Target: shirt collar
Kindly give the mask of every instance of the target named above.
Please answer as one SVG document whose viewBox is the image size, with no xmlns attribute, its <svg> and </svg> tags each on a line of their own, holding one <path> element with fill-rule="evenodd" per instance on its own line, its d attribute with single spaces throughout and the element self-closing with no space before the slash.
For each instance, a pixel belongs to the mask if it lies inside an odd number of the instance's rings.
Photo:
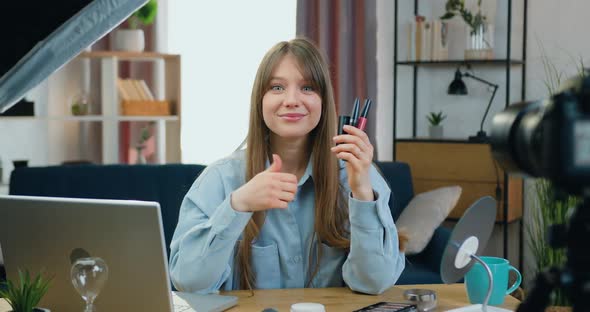
<svg viewBox="0 0 590 312">
<path fill-rule="evenodd" d="M 300 186 L 304 184 L 308 179 L 308 178 L 312 177 L 312 171 L 313 165 L 312 157 L 309 157 L 309 159 L 308 164 L 304 173 L 298 183 L 298 186 Z"/>
</svg>

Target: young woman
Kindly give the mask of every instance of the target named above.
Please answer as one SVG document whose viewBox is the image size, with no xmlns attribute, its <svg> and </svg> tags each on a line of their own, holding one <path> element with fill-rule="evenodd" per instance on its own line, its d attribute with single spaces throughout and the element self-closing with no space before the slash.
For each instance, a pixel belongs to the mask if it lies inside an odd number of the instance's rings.
<svg viewBox="0 0 590 312">
<path fill-rule="evenodd" d="M 178 224 L 171 244 L 170 267 L 172 281 L 177 289 L 190 292 L 212 292 L 218 290 L 278 288 L 327 287 L 347 286 L 356 291 L 377 295 L 394 285 L 404 268 L 404 254 L 400 251 L 397 232 L 388 205 L 391 190 L 372 164 L 373 146 L 364 132 L 352 126 L 344 127 L 346 134 L 336 136 L 337 119 L 332 87 L 327 64 L 316 47 L 306 39 L 294 39 L 274 46 L 264 57 L 257 72 L 252 92 L 247 148 L 209 165 L 198 178 L 186 195 L 182 204 Z"/>
</svg>

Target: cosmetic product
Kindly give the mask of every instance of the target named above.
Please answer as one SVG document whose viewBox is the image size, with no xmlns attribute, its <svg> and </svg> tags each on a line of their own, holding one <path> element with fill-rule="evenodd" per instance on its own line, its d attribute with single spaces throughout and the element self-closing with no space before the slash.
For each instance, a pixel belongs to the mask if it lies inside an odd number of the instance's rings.
<svg viewBox="0 0 590 312">
<path fill-rule="evenodd" d="M 348 125 L 350 122 L 350 116 L 341 115 L 340 117 L 339 115 L 338 130 L 337 134 L 340 135 L 345 134 L 343 129 L 344 125 Z"/>
<path fill-rule="evenodd" d="M 366 99 L 362 109 L 360 117 L 358 119 L 357 128 L 358 128 L 364 131 L 366 127 L 368 119 L 368 115 L 372 102 L 370 99 Z"/>
<path fill-rule="evenodd" d="M 357 125 L 358 120 L 359 116 L 359 110 L 360 102 L 359 98 L 355 98 L 355 100 L 353 106 L 352 115 L 351 113 L 349 125 L 356 127 Z"/>
<path fill-rule="evenodd" d="M 404 298 L 417 306 L 417 310 L 421 312 L 430 311 L 435 309 L 437 304 L 436 292 L 432 290 L 426 289 L 409 289 L 404 292 Z"/>
</svg>

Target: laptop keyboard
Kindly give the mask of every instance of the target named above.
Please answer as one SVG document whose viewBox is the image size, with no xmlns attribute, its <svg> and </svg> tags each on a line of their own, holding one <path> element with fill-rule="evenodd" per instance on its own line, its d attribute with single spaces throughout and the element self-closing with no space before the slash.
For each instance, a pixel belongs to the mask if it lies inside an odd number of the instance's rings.
<svg viewBox="0 0 590 312">
<path fill-rule="evenodd" d="M 196 312 L 186 301 L 181 298 L 174 292 L 172 292 L 172 295 L 174 312 Z"/>
<path fill-rule="evenodd" d="M 180 305 L 175 304 L 174 307 L 174 312 L 196 312 L 190 306 Z"/>
<path fill-rule="evenodd" d="M 179 293 L 172 291 L 173 311 L 176 312 L 190 312 L 213 311 L 224 311 L 236 305 L 238 298 L 234 296 L 226 296 L 215 294 L 201 295 L 197 294 Z"/>
</svg>

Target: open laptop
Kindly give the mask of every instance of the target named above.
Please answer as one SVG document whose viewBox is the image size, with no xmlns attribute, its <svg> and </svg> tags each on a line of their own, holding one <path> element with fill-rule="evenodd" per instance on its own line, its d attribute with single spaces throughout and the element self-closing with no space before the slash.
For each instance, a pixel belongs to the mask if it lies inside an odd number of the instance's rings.
<svg viewBox="0 0 590 312">
<path fill-rule="evenodd" d="M 155 202 L 20 196 L 0 196 L 0 245 L 2 249 L 8 278 L 16 281 L 19 269 L 28 269 L 33 275 L 43 271 L 46 276 L 53 277 L 49 290 L 39 305 L 55 311 L 83 311 L 84 302 L 71 283 L 70 272 L 72 251 L 81 249 L 91 256 L 103 258 L 108 267 L 108 279 L 94 303 L 99 311 L 158 311 L 189 311 L 186 303 L 196 311 L 222 311 L 237 304 L 237 298 L 232 296 L 208 295 L 198 295 L 183 293 L 172 295 L 169 279 L 166 252 L 159 204 Z"/>
</svg>

